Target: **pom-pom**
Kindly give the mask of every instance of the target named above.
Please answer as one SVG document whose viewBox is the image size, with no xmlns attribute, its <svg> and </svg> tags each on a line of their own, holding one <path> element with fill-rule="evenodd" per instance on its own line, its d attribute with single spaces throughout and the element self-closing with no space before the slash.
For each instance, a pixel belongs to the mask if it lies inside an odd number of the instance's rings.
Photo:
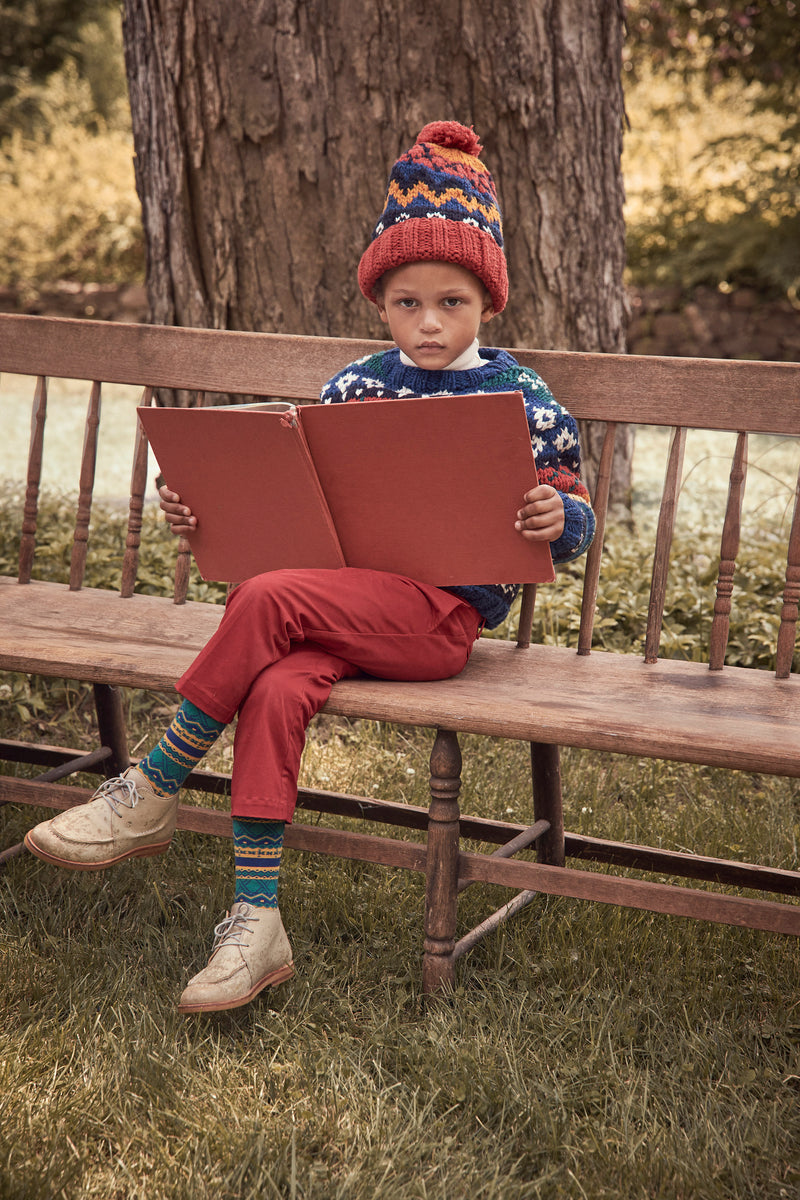
<svg viewBox="0 0 800 1200">
<path fill-rule="evenodd" d="M 417 138 L 417 143 L 426 142 L 435 144 L 443 147 L 456 149 L 477 158 L 482 152 L 483 148 L 473 128 L 465 126 L 453 121 L 440 121 L 430 123 L 423 128 Z"/>
</svg>

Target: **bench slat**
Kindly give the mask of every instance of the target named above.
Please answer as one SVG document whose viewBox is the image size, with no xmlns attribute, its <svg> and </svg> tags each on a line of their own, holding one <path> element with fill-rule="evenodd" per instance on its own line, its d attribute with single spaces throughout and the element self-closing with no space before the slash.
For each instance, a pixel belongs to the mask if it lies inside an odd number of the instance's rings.
<svg viewBox="0 0 800 1200">
<path fill-rule="evenodd" d="M 0 371 L 218 392 L 277 396 L 295 400 L 315 400 L 327 379 L 352 360 L 392 344 L 378 341 L 191 329 L 4 314 L 0 316 Z M 511 348 L 520 362 L 536 369 L 575 418 L 668 426 L 696 424 L 698 397 L 702 397 L 703 428 L 736 431 L 741 427 L 740 396 L 748 396 L 748 429 L 752 432 L 800 435 L 800 367 L 795 363 L 762 363 L 737 360 L 667 358 Z"/>
</svg>

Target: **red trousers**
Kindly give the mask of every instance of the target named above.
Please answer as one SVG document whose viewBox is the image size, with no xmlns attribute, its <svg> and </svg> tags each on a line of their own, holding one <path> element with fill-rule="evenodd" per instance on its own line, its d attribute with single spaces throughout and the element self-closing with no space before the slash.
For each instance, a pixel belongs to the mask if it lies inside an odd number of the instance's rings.
<svg viewBox="0 0 800 1200">
<path fill-rule="evenodd" d="M 392 574 L 354 568 L 332 570 L 283 570 L 260 575 L 238 586 L 229 597 L 221 625 L 176 686 L 179 693 L 217 721 L 229 723 L 238 712 L 232 784 L 232 815 L 290 821 L 296 804 L 297 781 L 307 724 L 325 702 L 335 681 L 363 673 L 393 680 L 432 680 L 450 677 L 463 670 L 483 623 L 474 607 L 445 591 Z"/>
</svg>

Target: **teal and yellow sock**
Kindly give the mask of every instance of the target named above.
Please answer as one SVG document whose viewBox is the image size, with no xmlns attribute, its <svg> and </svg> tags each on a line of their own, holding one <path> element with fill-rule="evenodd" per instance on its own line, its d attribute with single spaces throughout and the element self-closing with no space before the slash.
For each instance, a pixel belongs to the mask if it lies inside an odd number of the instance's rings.
<svg viewBox="0 0 800 1200">
<path fill-rule="evenodd" d="M 179 790 L 193 769 L 215 742 L 226 725 L 204 713 L 189 701 L 184 700 L 169 727 L 159 742 L 138 765 L 138 769 L 145 775 L 156 793 L 162 796 L 172 796 Z"/>
<path fill-rule="evenodd" d="M 284 821 L 233 818 L 235 869 L 235 890 L 234 903 L 241 901 L 259 907 L 278 908 L 277 889 L 285 825 Z"/>
</svg>

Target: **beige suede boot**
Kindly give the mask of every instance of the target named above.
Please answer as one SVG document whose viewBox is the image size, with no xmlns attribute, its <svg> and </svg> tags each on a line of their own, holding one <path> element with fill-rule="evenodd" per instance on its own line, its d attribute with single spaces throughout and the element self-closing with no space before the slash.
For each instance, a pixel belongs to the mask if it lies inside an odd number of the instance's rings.
<svg viewBox="0 0 800 1200">
<path fill-rule="evenodd" d="M 78 870 L 99 870 L 129 858 L 157 855 L 168 849 L 176 824 L 178 796 L 165 798 L 157 795 L 144 775 L 132 766 L 123 775 L 107 780 L 96 792 L 90 801 L 60 813 L 30 830 L 23 841 L 32 853 L 51 864 Z"/>
<path fill-rule="evenodd" d="M 277 908 L 264 908 L 237 901 L 223 921 L 216 925 L 214 947 L 208 965 L 190 980 L 179 1001 L 178 1011 L 183 1013 L 220 1011 L 245 1005 L 257 996 L 265 987 L 277 985 L 293 976 L 292 951 Z"/>
</svg>

